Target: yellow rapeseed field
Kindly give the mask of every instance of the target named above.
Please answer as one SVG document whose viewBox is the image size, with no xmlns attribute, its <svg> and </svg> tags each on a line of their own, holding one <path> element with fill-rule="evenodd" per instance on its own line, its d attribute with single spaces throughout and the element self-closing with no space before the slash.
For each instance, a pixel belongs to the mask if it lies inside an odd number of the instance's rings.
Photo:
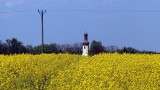
<svg viewBox="0 0 160 90">
<path fill-rule="evenodd" d="M 85 57 L 80 55 L 58 54 L 53 54 L 31 55 L 27 54 L 25 55 L 9 55 L 11 56 L 0 55 L 0 90 L 57 90 L 160 90 L 160 55 L 138 54 L 120 54 L 114 53 L 116 54 L 102 54 L 93 56 Z"/>
</svg>

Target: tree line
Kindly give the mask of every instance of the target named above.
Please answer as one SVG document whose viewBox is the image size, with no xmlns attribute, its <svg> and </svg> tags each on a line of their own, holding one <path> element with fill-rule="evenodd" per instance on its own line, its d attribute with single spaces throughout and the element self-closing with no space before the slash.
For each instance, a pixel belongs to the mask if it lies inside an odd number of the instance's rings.
<svg viewBox="0 0 160 90">
<path fill-rule="evenodd" d="M 34 47 L 31 45 L 26 45 L 26 46 L 20 41 L 15 38 L 11 38 L 13 39 L 8 39 L 4 42 L 0 41 L 0 54 L 6 54 L 4 55 L 15 54 L 24 54 L 22 53 L 27 54 L 25 53 L 32 54 L 40 54 L 42 53 L 42 49 L 41 45 L 35 46 Z M 101 53 L 114 53 L 116 52 L 121 54 L 124 53 L 133 53 L 131 54 L 139 53 L 156 54 L 159 52 L 147 51 L 140 51 L 134 48 L 130 47 L 124 47 L 120 49 L 116 46 L 107 46 L 107 47 L 102 45 L 101 41 L 99 41 L 93 40 L 90 45 L 89 54 L 92 55 L 98 54 Z M 82 43 L 66 44 L 59 44 L 53 43 L 51 44 L 45 44 L 44 47 L 44 52 L 47 53 L 57 53 L 55 54 L 62 53 L 79 54 L 82 54 Z"/>
</svg>

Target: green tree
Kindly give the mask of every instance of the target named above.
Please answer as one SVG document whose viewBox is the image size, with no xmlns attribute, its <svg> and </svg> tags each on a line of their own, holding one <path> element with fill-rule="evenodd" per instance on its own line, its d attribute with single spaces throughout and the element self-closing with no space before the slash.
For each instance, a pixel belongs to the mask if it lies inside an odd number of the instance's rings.
<svg viewBox="0 0 160 90">
<path fill-rule="evenodd" d="M 42 52 L 42 45 L 37 45 L 39 46 L 36 46 L 33 48 L 34 52 L 34 54 L 41 54 Z"/>
<path fill-rule="evenodd" d="M 105 52 L 105 48 L 104 47 L 100 41 L 93 40 L 90 47 L 90 52 L 89 50 L 91 56 L 92 55 L 101 53 Z"/>
<path fill-rule="evenodd" d="M 17 54 L 22 53 L 26 53 L 26 49 L 22 42 L 17 40 L 16 38 L 11 38 L 13 39 L 7 39 L 6 41 L 6 45 L 9 51 L 8 54 L 15 54 L 16 53 Z"/>
<path fill-rule="evenodd" d="M 123 47 L 123 48 L 116 51 L 119 53 L 132 53 L 132 54 L 136 53 L 140 53 L 141 52 L 136 49 L 131 47 Z"/>
<path fill-rule="evenodd" d="M 57 44 L 55 43 L 53 43 L 49 45 L 48 48 L 49 49 L 51 53 L 58 53 L 58 51 Z"/>
<path fill-rule="evenodd" d="M 7 54 L 8 52 L 8 50 L 6 44 L 1 41 L 0 42 L 0 54 Z"/>
</svg>

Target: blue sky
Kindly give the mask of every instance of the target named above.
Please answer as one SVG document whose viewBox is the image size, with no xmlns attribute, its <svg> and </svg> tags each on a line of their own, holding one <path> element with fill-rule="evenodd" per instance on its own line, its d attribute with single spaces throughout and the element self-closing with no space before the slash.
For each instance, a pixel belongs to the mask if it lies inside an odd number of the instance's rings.
<svg viewBox="0 0 160 90">
<path fill-rule="evenodd" d="M 45 36 L 44 40 L 45 44 L 56 43 L 63 44 L 67 43 L 71 44 L 77 42 L 83 42 L 83 34 L 86 29 L 89 34 L 89 41 L 96 40 L 100 41 L 106 46 L 115 45 L 120 47 L 127 46 L 133 47 L 140 50 L 145 50 L 160 51 L 160 0 L 0 0 L 0 40 L 4 41 L 7 39 L 14 37 L 21 41 L 26 45 L 41 45 L 41 27 L 40 16 L 37 11 L 39 9 L 46 9 L 47 11 L 44 17 L 44 28 Z M 23 12 L 17 12 L 21 10 Z M 3 13 L 7 11 L 9 13 Z"/>
</svg>

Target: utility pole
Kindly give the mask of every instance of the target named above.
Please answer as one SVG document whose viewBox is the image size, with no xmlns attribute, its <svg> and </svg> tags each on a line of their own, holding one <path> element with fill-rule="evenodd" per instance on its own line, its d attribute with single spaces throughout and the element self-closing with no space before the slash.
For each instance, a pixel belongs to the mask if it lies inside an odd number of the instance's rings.
<svg viewBox="0 0 160 90">
<path fill-rule="evenodd" d="M 43 24 L 43 17 L 45 12 L 46 14 L 46 10 L 38 10 L 39 15 L 40 13 L 42 27 L 42 53 L 44 53 L 44 37 Z"/>
</svg>

